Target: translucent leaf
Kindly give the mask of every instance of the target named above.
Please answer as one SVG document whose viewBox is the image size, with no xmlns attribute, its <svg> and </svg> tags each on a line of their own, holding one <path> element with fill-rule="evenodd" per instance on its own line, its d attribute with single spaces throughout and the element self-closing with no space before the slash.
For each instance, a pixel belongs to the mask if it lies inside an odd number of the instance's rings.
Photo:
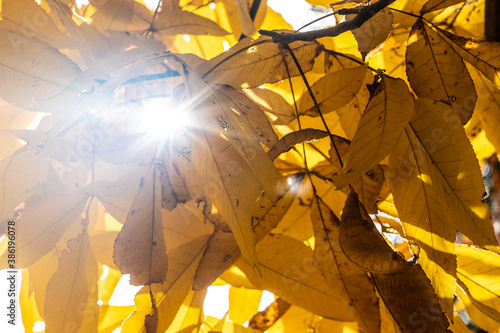
<svg viewBox="0 0 500 333">
<path fill-rule="evenodd" d="M 214 205 L 232 231 L 245 259 L 256 265 L 255 248 L 255 235 L 252 229 L 252 217 L 258 216 L 259 202 L 263 196 L 268 196 L 270 200 L 274 202 L 274 192 L 277 175 L 276 169 L 260 145 L 259 140 L 253 133 L 253 129 L 246 118 L 238 110 L 233 108 L 233 101 L 228 97 L 215 90 L 210 89 L 196 74 L 189 72 L 185 79 L 188 85 L 187 98 L 190 103 L 196 120 L 196 127 L 192 132 L 191 161 L 193 176 L 187 177 L 190 194 L 195 199 L 201 199 L 210 205 Z"/>
<path fill-rule="evenodd" d="M 359 268 L 371 273 L 384 274 L 392 274 L 409 269 L 414 264 L 405 260 L 403 255 L 394 251 L 385 238 L 377 231 L 373 222 L 367 220 L 362 217 L 357 196 L 355 192 L 351 190 L 348 196 L 341 216 L 339 234 L 339 241 L 342 251 L 349 260 Z"/>
<path fill-rule="evenodd" d="M 199 291 L 195 291 L 191 290 L 188 294 L 183 303 L 172 323 L 166 332 L 169 333 L 181 332 L 184 333 L 195 333 L 199 331 L 204 319 L 203 306 L 207 291 L 208 290 L 204 289 Z"/>
<path fill-rule="evenodd" d="M 500 66 L 500 43 L 474 39 L 475 38 L 466 38 L 458 36 L 440 29 L 437 31 L 442 39 L 448 42 L 459 56 L 482 72 L 488 79 L 497 84 L 499 83 L 500 75 L 499 76 Z"/>
<path fill-rule="evenodd" d="M 229 320 L 237 324 L 242 325 L 250 319 L 258 310 L 261 300 L 263 291 L 254 289 L 248 289 L 244 287 L 239 288 L 231 286 L 229 290 L 229 305 L 228 316 Z"/>
<path fill-rule="evenodd" d="M 308 129 L 303 129 L 289 133 L 284 136 L 269 149 L 267 153 L 270 159 L 274 161 L 279 155 L 292 149 L 295 145 L 303 142 L 307 142 L 320 139 L 329 136 L 327 132 L 321 130 L 310 128 L 306 128 Z"/>
<path fill-rule="evenodd" d="M 172 211 L 176 207 L 178 203 L 185 203 L 191 199 L 185 184 L 185 179 L 182 178 L 172 164 L 169 156 L 165 156 L 162 163 L 158 163 L 158 169 L 161 188 L 161 204 L 162 208 Z"/>
<path fill-rule="evenodd" d="M 313 265 L 313 251 L 301 242 L 287 236 L 276 234 L 272 234 L 257 244 L 257 255 L 259 259 L 260 272 L 250 266 L 240 259 L 237 264 L 253 284 L 262 289 L 268 290 L 287 301 L 319 315 L 336 320 L 347 321 L 354 321 L 353 313 L 349 309 L 350 298 L 339 295 L 339 286 L 334 287 L 326 284 L 321 274 Z"/>
<path fill-rule="evenodd" d="M 55 197 L 39 205 L 26 207 L 21 217 L 16 223 L 16 268 L 24 268 L 31 265 L 53 249 L 66 230 L 77 221 L 84 208 L 88 198 L 87 194 L 83 189 L 69 195 Z M 0 245 L 0 250 L 2 262 L 0 267 L 3 269 L 7 268 L 7 255 L 8 257 L 7 244 L 8 238 L 5 238 Z"/>
<path fill-rule="evenodd" d="M 359 326 L 366 332 L 380 332 L 380 319 L 377 296 L 376 296 L 372 282 L 366 273 L 354 265 L 341 250 L 339 242 L 339 229 L 340 221 L 323 201 L 320 197 L 315 196 L 311 208 L 311 218 L 315 235 L 314 264 L 322 274 L 328 284 L 332 285 L 341 284 L 343 288 L 352 302 L 352 306 L 351 310 L 355 313 L 356 320 Z"/>
<path fill-rule="evenodd" d="M 0 28 L 0 84 L 0 97 L 18 107 L 32 111 L 57 112 L 68 112 L 67 106 L 79 98 L 78 91 L 64 90 L 69 84 L 80 72 L 78 66 L 66 56 L 51 46 L 34 37 L 31 37 L 20 32 L 10 31 Z"/>
<path fill-rule="evenodd" d="M 365 77 L 367 70 L 367 66 L 359 66 L 354 68 L 344 69 L 331 73 L 329 73 L 322 77 L 311 86 L 311 88 L 316 100 L 320 107 L 322 113 L 327 113 L 344 107 L 348 102 L 352 100 L 360 89 Z M 314 104 L 310 94 L 306 91 L 297 102 L 300 114 L 315 116 L 319 116 L 318 111 Z"/>
<path fill-rule="evenodd" d="M 25 38 L 35 37 L 57 48 L 74 47 L 74 42 L 60 31 L 52 19 L 39 4 L 34 1 L 28 0 L 2 0 L 0 27 L 12 31 L 21 32 Z"/>
<path fill-rule="evenodd" d="M 205 35 L 224 36 L 230 34 L 215 22 L 204 17 L 198 15 L 194 13 L 179 9 L 176 10 L 164 10 L 159 13 L 153 24 L 152 29 L 164 35 L 186 34 L 191 35 Z"/>
<path fill-rule="evenodd" d="M 413 26 L 408 39 L 408 45 L 406 53 L 406 70 L 411 86 L 419 97 L 428 97 L 435 100 L 440 101 L 452 106 L 457 113 L 461 116 L 462 124 L 465 124 L 471 118 L 477 98 L 476 92 L 471 78 L 461 58 L 454 50 L 452 46 L 441 38 L 437 32 L 430 28 L 419 19 Z"/>
<path fill-rule="evenodd" d="M 413 333 L 424 332 L 435 333 L 447 332 L 447 328 L 449 324 L 447 319 L 440 307 L 438 299 L 428 278 L 422 269 L 420 265 L 415 265 L 408 270 L 393 274 L 383 274 L 385 275 L 374 274 L 373 278 L 379 292 L 385 304 L 398 324 L 404 332 Z"/>
<path fill-rule="evenodd" d="M 156 162 L 154 159 L 150 164 L 149 168 L 142 180 L 124 225 L 117 237 L 114 244 L 114 260 L 117 266 L 123 274 L 130 274 L 130 283 L 133 285 L 144 285 L 154 283 L 162 283 L 165 279 L 167 268 L 167 257 L 164 236 L 163 238 L 161 203 L 161 193 L 159 177 L 156 168 Z"/>
<path fill-rule="evenodd" d="M 358 43 L 358 48 L 363 58 L 364 59 L 368 53 L 381 43 L 384 42 L 392 28 L 393 16 L 391 10 L 387 8 L 384 8 L 363 24 L 360 28 L 352 30 L 352 32 Z M 356 15 L 348 15 L 347 18 L 350 19 Z"/>
<path fill-rule="evenodd" d="M 193 289 L 199 290 L 208 286 L 220 275 L 232 265 L 241 255 L 236 241 L 231 233 L 226 233 L 218 229 L 216 229 L 210 238 L 202 259 L 197 269 Z M 257 243 L 277 225 L 288 210 L 295 198 L 305 175 L 299 174 L 280 178 L 277 185 L 279 195 L 275 203 L 267 201 L 261 203 L 259 219 L 255 218 L 253 226 L 256 233 L 256 237 Z"/>
<path fill-rule="evenodd" d="M 95 314 L 99 311 L 97 303 L 89 304 L 91 300 L 97 296 L 97 263 L 92 253 L 87 233 L 83 233 L 78 239 L 73 239 L 68 242 L 69 251 L 64 251 L 59 261 L 58 268 L 48 283 L 45 300 L 44 317 L 47 332 L 79 331 L 85 316 L 86 306 L 91 305 Z M 97 318 L 91 318 L 91 321 L 97 322 Z M 89 296 L 94 293 L 94 297 Z"/>
<path fill-rule="evenodd" d="M 3 177 L 0 177 L 0 188 L 3 194 L 0 203 L 0 221 L 7 219 L 16 219 L 15 210 L 18 205 L 25 201 L 29 195 L 31 190 L 38 184 L 46 180 L 48 171 L 50 166 L 48 158 L 37 156 L 34 150 L 28 149 L 27 147 L 17 151 L 12 155 L 0 161 L 0 173 Z"/>
<path fill-rule="evenodd" d="M 250 98 L 257 104 L 261 107 L 262 110 L 266 112 L 271 123 L 277 125 L 286 125 L 296 118 L 295 111 L 293 107 L 279 94 L 273 91 L 268 89 L 255 88 L 253 89 L 244 89 L 242 92 L 246 94 Z"/>
<path fill-rule="evenodd" d="M 132 31 L 138 31 L 148 29 L 153 19 L 153 17 L 149 9 L 139 2 L 132 0 L 107 0 L 90 18 L 90 24 L 95 27 L 101 30 Z"/>
<path fill-rule="evenodd" d="M 297 76 L 299 73 L 291 57 L 286 51 L 282 51 L 278 44 L 274 43 L 268 38 L 263 36 L 258 39 L 246 38 L 241 41 L 232 47 L 227 51 L 211 59 L 207 62 L 197 67 L 196 71 L 204 79 L 211 82 L 226 84 L 230 85 L 236 88 L 242 87 L 247 88 L 252 88 L 257 87 L 265 83 L 271 83 L 286 79 L 288 75 L 284 61 L 286 61 L 290 72 L 290 76 Z M 294 42 L 289 45 L 297 58 L 304 72 L 310 71 L 314 62 L 314 58 L 318 56 L 321 50 L 320 44 L 314 42 Z"/>
<path fill-rule="evenodd" d="M 365 111 L 362 116 L 344 162 L 344 166 L 341 175 L 332 177 L 336 187 L 343 187 L 352 182 L 365 173 L 382 160 L 394 147 L 405 126 L 414 114 L 414 98 L 410 93 L 406 84 L 403 80 L 390 77 L 384 75 L 375 95 L 369 102 Z"/>
<path fill-rule="evenodd" d="M 483 313 L 494 320 L 500 322 L 500 300 L 497 298 L 500 291 L 500 279 L 495 278 L 500 271 L 500 255 L 469 246 L 461 245 L 457 245 L 456 249 L 457 253 L 457 276 L 465 286 L 462 287 L 469 297 L 472 303 Z"/>
<path fill-rule="evenodd" d="M 414 148 L 414 154 L 419 165 L 426 165 L 425 176 L 421 175 L 423 181 L 432 183 L 441 203 L 441 209 L 445 208 L 448 219 L 453 227 L 466 235 L 477 245 L 496 252 L 500 251 L 494 234 L 488 205 L 482 201 L 484 190 L 480 168 L 470 143 L 464 132 L 459 119 L 447 105 L 434 102 L 428 99 L 419 99 L 416 104 L 417 113 L 410 123 L 411 128 L 415 135 Z"/>
<path fill-rule="evenodd" d="M 464 0 L 430 0 L 425 3 L 420 12 L 422 14 L 429 12 L 434 11 L 448 7 L 452 6 L 459 3 L 464 2 Z"/>
</svg>

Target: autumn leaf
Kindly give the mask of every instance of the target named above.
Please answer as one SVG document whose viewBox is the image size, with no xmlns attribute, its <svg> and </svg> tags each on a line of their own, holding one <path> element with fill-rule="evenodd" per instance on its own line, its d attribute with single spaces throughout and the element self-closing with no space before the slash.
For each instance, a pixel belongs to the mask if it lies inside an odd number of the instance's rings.
<svg viewBox="0 0 500 333">
<path fill-rule="evenodd" d="M 339 228 L 341 222 L 324 202 L 320 197 L 315 196 L 312 204 L 311 213 L 311 218 L 313 225 L 315 237 L 315 241 L 314 258 L 313 263 L 323 276 L 328 284 L 334 285 L 340 282 L 347 293 L 352 302 L 354 307 L 356 320 L 360 328 L 367 332 L 380 332 L 380 320 L 378 302 L 372 283 L 368 275 L 349 260 L 340 247 L 339 238 Z"/>
<path fill-rule="evenodd" d="M 262 331 L 267 331 L 268 328 L 275 324 L 278 319 L 290 308 L 291 304 L 287 302 L 282 299 L 278 298 L 267 307 L 263 310 L 254 315 L 251 319 L 249 323 L 249 327 Z"/>
<path fill-rule="evenodd" d="M 447 332 L 447 328 L 449 324 L 444 312 L 440 308 L 438 299 L 428 278 L 422 269 L 418 264 L 407 270 L 398 273 L 381 275 L 377 274 L 373 275 L 374 282 L 384 302 L 388 308 L 392 316 L 400 327 L 405 332 Z M 407 302 L 406 298 L 411 299 L 411 302 Z"/>
<path fill-rule="evenodd" d="M 260 273 L 242 260 L 237 261 L 237 266 L 244 272 L 251 282 L 260 288 L 268 290 L 291 303 L 328 318 L 344 321 L 354 321 L 353 313 L 349 310 L 349 298 L 344 294 L 339 293 L 340 288 L 327 285 L 319 271 L 313 266 L 313 251 L 299 241 L 283 235 L 272 234 L 257 244 L 257 255 L 259 259 Z"/>
<path fill-rule="evenodd" d="M 341 175 L 331 177 L 337 187 L 343 187 L 352 182 L 382 160 L 393 148 L 404 127 L 414 114 L 414 100 L 406 85 L 401 79 L 397 79 L 384 75 L 375 95 L 369 102 L 365 111 L 362 116 L 355 134 L 348 151 Z"/>
<path fill-rule="evenodd" d="M 97 295 L 97 263 L 92 253 L 89 240 L 87 233 L 83 233 L 76 239 L 71 239 L 68 244 L 69 251 L 65 250 L 62 254 L 58 264 L 58 269 L 51 278 L 47 286 L 44 313 L 44 317 L 47 332 L 59 332 L 71 330 L 79 330 L 84 320 L 96 323 L 96 318 L 88 318 L 88 311 L 98 312 L 98 308 L 97 303 L 90 303 Z M 96 296 L 91 297 L 92 293 Z"/>
<path fill-rule="evenodd" d="M 344 107 L 356 94 L 361 88 L 367 69 L 365 66 L 353 67 L 355 68 L 344 69 L 327 74 L 321 78 L 311 86 L 312 91 L 322 113 L 327 113 Z M 297 102 L 300 114 L 315 116 L 319 116 L 319 112 L 316 107 L 311 96 L 305 92 Z"/>
<path fill-rule="evenodd" d="M 160 11 L 151 28 L 153 32 L 158 32 L 165 35 L 185 34 L 192 35 L 207 35 L 222 36 L 230 34 L 222 28 L 216 23 L 208 19 L 191 12 L 179 9 Z"/>
<path fill-rule="evenodd" d="M 355 192 L 351 190 L 348 196 L 341 216 L 339 232 L 339 241 L 342 251 L 350 261 L 359 268 L 371 273 L 384 274 L 392 274 L 409 269 L 414 264 L 411 262 L 407 262 L 401 254 L 394 251 L 382 235 L 375 230 L 375 226 L 372 221 L 368 221 L 362 217 L 357 196 Z"/>
<path fill-rule="evenodd" d="M 471 118 L 477 98 L 473 82 L 461 57 L 457 54 L 449 43 L 440 38 L 439 34 L 420 20 L 418 20 L 413 26 L 408 39 L 408 45 L 406 53 L 406 70 L 411 86 L 419 97 L 427 97 L 451 105 L 461 118 L 462 124 L 465 124 Z"/>
<path fill-rule="evenodd" d="M 266 37 L 261 37 L 256 40 L 249 38 L 244 39 L 227 51 L 203 64 L 195 68 L 196 72 L 205 80 L 216 83 L 221 83 L 230 85 L 236 88 L 242 87 L 247 88 L 252 88 L 257 87 L 265 83 L 274 83 L 287 77 L 289 72 L 292 77 L 300 74 L 294 65 L 290 55 L 286 52 L 281 50 L 279 46 Z M 296 42 L 289 45 L 299 60 L 304 71 L 311 70 L 314 58 L 318 56 L 321 49 L 320 45 L 314 42 Z M 286 61 L 289 71 L 287 72 L 284 61 Z"/>
<path fill-rule="evenodd" d="M 117 266 L 123 274 L 130 274 L 130 283 L 134 285 L 144 285 L 154 283 L 162 283 L 165 279 L 167 268 L 167 257 L 165 243 L 162 230 L 161 195 L 161 189 L 159 177 L 156 166 L 156 160 L 153 159 L 146 173 L 142 179 L 139 188 L 135 197 L 124 225 L 117 237 L 114 244 L 114 253 L 113 257 Z"/>
<path fill-rule="evenodd" d="M 352 30 L 358 44 L 358 48 L 364 60 L 367 54 L 384 41 L 391 30 L 392 26 L 393 16 L 391 10 L 387 8 L 384 8 L 361 26 L 360 28 Z M 352 19 L 354 15 L 347 15 L 347 19 Z"/>
<path fill-rule="evenodd" d="M 459 3 L 464 2 L 463 0 L 430 0 L 425 3 L 420 12 L 422 14 L 429 12 L 434 11 L 448 7 L 452 6 Z"/>
<path fill-rule="evenodd" d="M 297 131 L 289 133 L 284 136 L 269 149 L 267 153 L 270 159 L 274 161 L 277 157 L 283 153 L 288 151 L 293 148 L 296 144 L 304 142 L 308 142 L 313 140 L 317 140 L 328 136 L 327 132 L 315 129 L 302 129 Z"/>
</svg>

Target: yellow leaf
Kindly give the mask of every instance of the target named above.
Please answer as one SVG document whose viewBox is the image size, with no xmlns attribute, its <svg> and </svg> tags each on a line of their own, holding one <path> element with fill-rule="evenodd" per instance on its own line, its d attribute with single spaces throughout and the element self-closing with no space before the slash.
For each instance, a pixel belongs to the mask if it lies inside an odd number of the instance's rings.
<svg viewBox="0 0 500 333">
<path fill-rule="evenodd" d="M 350 310 L 354 312 L 358 325 L 365 332 L 380 332 L 380 318 L 377 297 L 375 293 L 373 284 L 367 274 L 350 262 L 340 247 L 339 240 L 339 229 L 340 221 L 323 201 L 320 197 L 315 196 L 313 200 L 311 211 L 311 216 L 315 237 L 314 259 L 313 263 L 323 276 L 328 284 L 332 286 L 340 284 L 343 290 L 351 300 L 352 304 Z"/>
<path fill-rule="evenodd" d="M 411 86 L 419 97 L 427 97 L 451 105 L 461 118 L 462 124 L 465 124 L 471 118 L 477 98 L 476 92 L 471 78 L 460 56 L 455 52 L 453 47 L 447 42 L 435 31 L 426 25 L 422 20 L 418 20 L 413 26 L 408 39 L 408 44 L 406 54 L 406 70 Z"/>
<path fill-rule="evenodd" d="M 488 205 L 481 201 L 484 191 L 484 187 L 480 168 L 470 143 L 464 132 L 459 120 L 448 106 L 425 99 L 419 99 L 416 104 L 417 113 L 409 125 L 416 136 L 414 152 L 418 163 L 427 164 L 429 169 L 420 176 L 425 183 L 429 177 L 441 202 L 447 209 L 448 219 L 455 228 L 466 235 L 477 245 L 496 252 L 500 251 L 494 234 Z"/>
<path fill-rule="evenodd" d="M 462 288 L 468 296 L 472 303 L 483 313 L 494 320 L 500 322 L 500 302 L 498 295 L 500 292 L 500 279 L 496 278 L 500 270 L 500 255 L 491 252 L 468 246 L 457 244 L 456 250 L 457 252 L 457 276 L 465 286 L 461 285 Z"/>
<path fill-rule="evenodd" d="M 327 132 L 320 130 L 311 128 L 303 129 L 289 133 L 284 136 L 269 149 L 267 153 L 270 159 L 273 161 L 281 154 L 290 150 L 297 144 L 304 142 L 309 142 L 314 140 L 318 140 L 327 136 L 329 136 Z"/>
<path fill-rule="evenodd" d="M 471 75 L 474 81 L 478 94 L 478 100 L 476 106 L 475 113 L 481 121 L 484 130 L 486 134 L 487 139 L 493 144 L 497 151 L 500 151 L 500 134 L 498 130 L 500 123 L 500 89 L 494 84 L 485 79 L 477 70 L 472 70 Z"/>
<path fill-rule="evenodd" d="M 260 106 L 262 110 L 268 114 L 268 117 L 271 123 L 277 125 L 286 125 L 296 118 L 295 111 L 293 107 L 279 94 L 273 91 L 268 89 L 255 88 L 253 89 L 243 89 L 242 92 L 246 94 L 252 101 Z"/>
<path fill-rule="evenodd" d="M 352 32 L 358 43 L 358 48 L 364 59 L 368 53 L 381 43 L 384 42 L 392 28 L 393 16 L 391 10 L 387 8 L 384 8 L 363 24 L 360 28 L 352 30 Z M 352 19 L 355 15 L 347 15 L 347 19 Z"/>
<path fill-rule="evenodd" d="M 59 48 L 74 47 L 74 42 L 60 31 L 52 19 L 42 8 L 39 4 L 34 1 L 28 0 L 2 0 L 1 12 L 0 27 L 12 31 L 22 32 L 25 37 L 35 37 L 55 47 Z"/>
<path fill-rule="evenodd" d="M 258 39 L 246 38 L 235 45 L 225 52 L 196 67 L 196 72 L 205 80 L 216 83 L 228 84 L 236 88 L 252 88 L 257 87 L 265 83 L 273 83 L 285 79 L 288 75 L 284 61 L 288 64 L 290 76 L 297 76 L 299 73 L 289 53 L 280 49 L 279 45 L 274 43 L 267 37 L 262 36 Z M 320 44 L 313 42 L 294 42 L 289 45 L 301 65 L 302 69 L 306 72 L 310 70 L 314 62 L 314 58 L 318 56 L 321 50 Z"/>
<path fill-rule="evenodd" d="M 230 34 L 215 22 L 204 17 L 198 15 L 194 13 L 179 9 L 175 10 L 162 10 L 158 15 L 153 24 L 152 28 L 154 32 L 158 32 L 164 35 L 186 34 L 191 35 L 205 35 L 224 36 Z"/>
<path fill-rule="evenodd" d="M 22 323 L 26 330 L 31 330 L 37 321 L 44 321 L 37 309 L 36 299 L 35 295 L 30 287 L 30 283 L 32 280 L 32 278 L 27 270 L 22 271 L 22 277 L 20 286 L 19 299 L 19 305 L 21 313 L 22 319 Z M 8 316 L 8 320 L 11 320 L 10 316 Z"/>
<path fill-rule="evenodd" d="M 377 204 L 379 201 L 379 196 L 384 180 L 383 170 L 380 165 L 376 165 L 363 175 L 362 175 L 360 179 L 351 184 L 351 185 L 359 197 L 360 202 L 364 205 L 368 213 L 373 214 L 378 213 Z M 335 148 L 332 143 L 329 153 L 330 159 L 323 162 L 318 163 L 312 170 L 315 175 L 322 179 L 333 183 L 332 178 L 342 170 L 341 165 L 338 159 L 336 149 L 343 160 L 344 160 L 349 148 L 350 142 L 343 138 L 334 135 Z M 343 188 L 341 191 L 347 195 L 349 192 L 349 188 Z"/>
<path fill-rule="evenodd" d="M 359 268 L 371 273 L 386 274 L 391 274 L 403 271 L 408 269 L 415 263 L 407 262 L 402 254 L 394 251 L 387 241 L 375 228 L 373 221 L 369 221 L 362 217 L 357 195 L 352 189 L 347 198 L 341 217 L 339 233 L 339 241 L 342 251 L 349 260 Z"/>
<path fill-rule="evenodd" d="M 203 305 L 207 291 L 208 290 L 204 289 L 199 291 L 189 291 L 188 295 L 185 299 L 181 307 L 177 313 L 172 323 L 166 332 L 169 333 L 181 332 L 184 333 L 194 333 L 199 332 L 201 326 L 203 322 L 204 317 L 203 310 Z"/>
<path fill-rule="evenodd" d="M 313 93 L 322 113 L 327 113 L 339 109 L 343 107 L 352 100 L 360 89 L 365 77 L 367 70 L 367 66 L 359 66 L 353 68 L 343 69 L 327 74 L 314 83 L 311 87 Z M 318 111 L 309 93 L 305 92 L 297 102 L 300 114 L 314 116 L 319 116 Z"/>
<path fill-rule="evenodd" d="M 166 281 L 160 285 L 152 284 L 152 290 L 154 294 L 158 309 L 158 332 L 164 332 L 168 328 L 174 319 L 176 314 L 192 287 L 195 273 L 208 241 L 208 236 L 203 236 L 194 240 L 168 252 L 169 260 L 169 264 Z M 144 288 L 139 293 L 150 293 Z"/>
<path fill-rule="evenodd" d="M 467 1 L 460 9 L 459 13 L 452 11 L 448 12 L 446 17 L 443 17 L 442 22 L 444 26 L 451 25 L 453 26 L 453 31 L 457 34 L 461 36 L 479 38 L 485 38 L 485 0 L 480 0 L 476 1 Z M 435 18 L 440 20 L 440 17 Z"/>
<path fill-rule="evenodd" d="M 74 100 L 78 100 L 78 91 L 64 90 L 69 84 L 80 72 L 78 66 L 66 56 L 53 47 L 35 38 L 20 32 L 10 31 L 0 28 L 0 72 L 1 76 L 0 97 L 16 106 L 32 111 L 61 112 L 68 112 L 67 105 L 71 105 Z"/>
<path fill-rule="evenodd" d="M 237 324 L 242 325 L 249 320 L 254 313 L 258 311 L 258 310 L 262 295 L 262 290 L 248 289 L 244 287 L 239 288 L 231 286 L 229 290 L 229 302 L 228 319 Z M 250 322 L 250 327 L 252 327 Z"/>
<path fill-rule="evenodd" d="M 153 19 L 153 16 L 148 8 L 136 1 L 132 0 L 107 0 L 99 9 L 99 10 L 90 17 L 90 24 L 95 27 L 101 30 L 132 31 L 139 31 L 148 29 Z"/>
<path fill-rule="evenodd" d="M 46 157 L 37 156 L 35 151 L 25 146 L 10 156 L 0 161 L 0 173 L 2 176 L 0 179 L 0 187 L 4 193 L 9 195 L 3 195 L 0 204 L 0 221 L 7 219 L 12 220 L 16 218 L 15 213 L 16 207 L 26 200 L 31 191 L 37 184 L 42 183 L 46 180 L 48 171 L 50 166 L 49 161 Z"/>
<path fill-rule="evenodd" d="M 286 236 L 272 233 L 257 244 L 257 255 L 259 259 L 260 272 L 240 259 L 236 264 L 246 274 L 250 281 L 258 287 L 269 291 L 289 302 L 312 312 L 328 318 L 344 321 L 354 321 L 353 313 L 349 309 L 350 298 L 339 295 L 338 288 L 326 284 L 321 274 L 313 265 L 313 251 L 301 242 Z"/>
<path fill-rule="evenodd" d="M 440 37 L 449 42 L 455 51 L 459 56 L 482 72 L 486 77 L 494 83 L 499 84 L 500 78 L 499 72 L 500 70 L 500 43 L 461 37 L 440 29 L 436 31 L 439 33 Z"/>
<path fill-rule="evenodd" d="M 207 248 L 197 269 L 193 289 L 199 290 L 208 286 L 219 276 L 233 264 L 241 255 L 238 246 L 234 237 L 231 233 L 227 233 L 220 230 L 216 229 L 210 238 L 208 242 Z M 253 228 L 256 234 L 256 242 L 260 241 L 265 236 L 277 225 L 288 210 L 295 198 L 305 175 L 301 174 L 279 178 L 277 186 L 279 195 L 274 204 L 268 200 L 261 202 L 259 218 L 254 218 Z"/>
<path fill-rule="evenodd" d="M 496 333 L 500 332 L 500 323 L 497 321 L 489 317 L 479 310 L 476 306 L 472 304 L 468 297 L 465 293 L 461 288 L 457 288 L 456 293 L 461 302 L 465 308 L 467 314 L 473 322 L 478 324 L 484 330 L 491 333 Z"/>
<path fill-rule="evenodd" d="M 97 263 L 92 253 L 87 233 L 83 233 L 77 239 L 73 239 L 68 242 L 68 247 L 71 252 L 64 251 L 59 261 L 57 270 L 50 280 L 47 286 L 46 296 L 44 310 L 44 317 L 47 332 L 79 331 L 84 320 L 86 312 L 86 307 L 90 305 L 93 311 L 98 312 L 98 307 L 97 303 L 89 304 L 97 295 Z M 97 317 L 90 320 L 97 323 Z M 95 294 L 93 298 L 91 294 Z"/>
<path fill-rule="evenodd" d="M 441 309 L 432 285 L 420 265 L 417 264 L 405 271 L 393 274 L 373 274 L 373 278 L 376 286 L 385 304 L 398 324 L 404 332 L 413 333 L 423 332 L 436 333 L 446 332 L 449 325 L 448 321 L 444 313 Z"/>
<path fill-rule="evenodd" d="M 185 184 L 185 179 L 183 179 L 172 164 L 170 157 L 164 155 L 163 161 L 158 164 L 159 177 L 161 189 L 161 207 L 170 211 L 174 209 L 179 203 L 185 203 L 191 199 Z"/>
<path fill-rule="evenodd" d="M 389 156 L 389 168 L 386 174 L 407 239 L 420 247 L 419 262 L 431 281 L 446 313 L 451 317 L 456 271 L 456 265 L 454 245 L 456 237 L 455 229 L 450 222 L 449 215 L 453 214 L 452 209 L 441 197 L 446 196 L 444 185 L 449 196 L 456 196 L 464 186 L 462 184 L 453 191 L 448 184 L 461 183 L 460 179 L 450 179 L 457 177 L 457 172 L 466 172 L 468 167 L 462 168 L 455 167 L 456 157 L 468 151 L 463 142 L 457 143 L 456 147 L 460 153 L 443 154 L 443 149 L 457 140 L 451 133 L 462 131 L 459 118 L 451 109 L 440 103 L 436 104 L 432 101 L 418 99 L 417 104 L 418 113 L 415 119 L 420 119 L 421 126 L 426 125 L 429 131 L 426 136 L 420 137 L 412 128 L 413 124 L 407 125 L 394 150 Z M 439 151 L 442 160 L 438 167 L 436 161 L 429 155 L 427 149 L 438 143 L 444 145 L 442 149 L 433 148 L 434 155 Z M 446 118 L 442 114 L 447 110 L 450 117 Z M 447 136 L 442 135 L 445 130 L 449 131 Z M 446 163 L 450 158 L 454 163 Z M 459 200 L 457 206 L 464 205 Z M 434 136 L 429 135 L 436 129 Z M 432 111 L 425 111 L 428 106 Z M 440 168 L 449 172 L 441 172 Z M 451 129 L 455 125 L 455 130 Z"/>
<path fill-rule="evenodd" d="M 267 307 L 263 310 L 257 313 L 251 318 L 249 323 L 249 327 L 262 331 L 267 331 L 270 327 L 274 325 L 278 319 L 284 315 L 290 307 L 292 305 L 280 298 L 279 298 L 274 301 Z"/>
<path fill-rule="evenodd" d="M 375 95 L 369 102 L 365 111 L 362 116 L 344 162 L 342 174 L 332 177 L 334 182 L 337 187 L 343 187 L 352 182 L 365 173 L 382 160 L 394 147 L 405 126 L 414 114 L 414 101 L 413 97 L 410 93 L 406 84 L 403 80 L 390 77 L 384 75 Z"/>
<path fill-rule="evenodd" d="M 30 293 L 33 294 L 35 300 L 37 311 L 43 318 L 44 315 L 44 309 L 46 293 L 46 289 L 49 281 L 57 270 L 59 259 L 55 249 L 54 249 L 28 268 L 26 270 L 28 273 L 30 288 Z"/>
<path fill-rule="evenodd" d="M 156 160 L 153 158 L 148 170 L 142 179 L 139 188 L 135 197 L 124 225 L 117 237 L 114 244 L 114 260 L 117 266 L 123 274 L 130 274 L 130 283 L 133 285 L 144 285 L 154 283 L 162 283 L 165 279 L 167 268 L 167 257 L 164 237 L 162 227 L 161 194 L 159 176 L 156 170 Z"/>
<path fill-rule="evenodd" d="M 443 9 L 447 7 L 452 6 L 459 3 L 464 2 L 464 0 L 430 0 L 425 3 L 420 12 L 422 14 L 429 12 L 435 11 L 441 9 Z"/>
<path fill-rule="evenodd" d="M 80 222 L 78 218 L 82 212 L 87 201 L 88 196 L 83 189 L 69 195 L 56 197 L 35 206 L 30 206 L 26 207 L 21 217 L 16 223 L 16 268 L 24 268 L 31 265 L 53 249 L 66 230 L 77 221 Z M 8 238 L 5 238 L 0 245 L 1 260 L 3 260 L 0 265 L 2 269 L 7 268 L 7 255 L 8 257 L 7 244 Z"/>
<path fill-rule="evenodd" d="M 100 308 L 98 331 L 100 333 L 112 333 L 116 329 L 120 327 L 122 323 L 129 315 L 133 313 L 135 306 L 112 306 L 103 304 Z"/>
</svg>

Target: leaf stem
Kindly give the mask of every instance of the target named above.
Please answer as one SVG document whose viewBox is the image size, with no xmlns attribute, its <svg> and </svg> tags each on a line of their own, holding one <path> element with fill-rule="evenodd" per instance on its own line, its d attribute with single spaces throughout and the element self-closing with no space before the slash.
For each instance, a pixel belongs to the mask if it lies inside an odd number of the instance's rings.
<svg viewBox="0 0 500 333">
<path fill-rule="evenodd" d="M 282 45 L 290 54 L 294 62 L 298 69 L 303 81 L 306 86 L 315 106 L 317 109 L 321 120 L 328 134 L 341 166 L 343 169 L 343 163 L 339 152 L 337 148 L 332 134 L 328 126 L 314 95 L 314 94 L 302 69 L 299 62 L 291 49 L 288 44 L 283 43 Z"/>
</svg>

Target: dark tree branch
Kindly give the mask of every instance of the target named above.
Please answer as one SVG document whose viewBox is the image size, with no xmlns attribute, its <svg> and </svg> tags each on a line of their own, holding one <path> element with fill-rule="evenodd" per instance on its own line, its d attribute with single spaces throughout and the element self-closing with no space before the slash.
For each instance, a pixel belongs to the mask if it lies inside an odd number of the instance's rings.
<svg viewBox="0 0 500 333">
<path fill-rule="evenodd" d="M 396 0 L 379 0 L 378 2 L 364 7 L 360 7 L 353 9 L 341 9 L 338 13 L 342 15 L 353 13 L 357 13 L 356 17 L 348 21 L 339 24 L 335 26 L 319 30 L 306 32 L 284 33 L 279 33 L 274 31 L 262 30 L 258 31 L 263 35 L 270 36 L 277 42 L 283 42 L 287 43 L 300 40 L 303 41 L 310 41 L 324 37 L 334 37 L 339 35 L 344 32 L 356 29 L 360 27 L 377 13 L 394 2 Z"/>
</svg>

